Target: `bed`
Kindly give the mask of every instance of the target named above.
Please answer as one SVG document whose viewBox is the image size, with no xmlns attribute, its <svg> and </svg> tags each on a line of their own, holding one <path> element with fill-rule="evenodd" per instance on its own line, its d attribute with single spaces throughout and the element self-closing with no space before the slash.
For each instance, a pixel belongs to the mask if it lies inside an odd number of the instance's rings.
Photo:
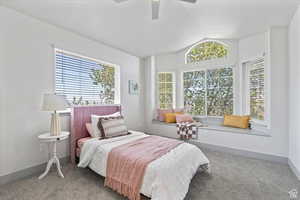
<svg viewBox="0 0 300 200">
<path fill-rule="evenodd" d="M 169 152 L 157 159 L 149 163 L 144 174 L 143 181 L 140 190 L 141 194 L 154 200 L 183 200 L 188 190 L 190 181 L 199 169 L 204 170 L 209 170 L 209 161 L 199 148 L 187 143 L 182 143 Z M 117 105 L 113 105 L 111 106 L 74 107 L 72 111 L 71 130 L 71 158 L 73 163 L 79 163 L 78 167 L 88 167 L 101 176 L 106 177 L 106 170 L 108 156 L 112 149 L 139 139 L 149 137 L 147 134 L 132 130 L 130 135 L 102 140 L 95 138 L 90 138 L 84 125 L 90 121 L 90 117 L 92 114 L 99 115 L 106 115 L 121 111 L 121 107 Z"/>
</svg>

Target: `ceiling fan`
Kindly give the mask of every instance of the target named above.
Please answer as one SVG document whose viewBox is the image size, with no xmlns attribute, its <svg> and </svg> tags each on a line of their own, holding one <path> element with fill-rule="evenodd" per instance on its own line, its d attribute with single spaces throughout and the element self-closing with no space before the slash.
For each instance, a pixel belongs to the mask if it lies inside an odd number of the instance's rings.
<svg viewBox="0 0 300 200">
<path fill-rule="evenodd" d="M 151 0 L 152 4 L 152 19 L 155 20 L 159 18 L 159 10 L 160 0 Z M 179 0 L 182 1 L 190 3 L 195 3 L 198 1 L 196 0 Z M 114 0 L 115 2 L 120 3 L 127 1 L 128 0 Z"/>
</svg>

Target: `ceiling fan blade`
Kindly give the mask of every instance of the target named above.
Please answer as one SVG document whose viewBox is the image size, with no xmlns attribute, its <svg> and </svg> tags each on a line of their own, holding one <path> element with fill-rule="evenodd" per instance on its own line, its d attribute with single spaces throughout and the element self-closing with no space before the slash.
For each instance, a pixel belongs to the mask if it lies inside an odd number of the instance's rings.
<svg viewBox="0 0 300 200">
<path fill-rule="evenodd" d="M 121 3 L 126 1 L 128 0 L 112 0 L 115 1 L 117 3 Z"/>
<path fill-rule="evenodd" d="M 159 10 L 160 0 L 152 0 L 152 19 L 154 20 L 159 18 Z"/>
<path fill-rule="evenodd" d="M 190 3 L 196 3 L 198 1 L 196 0 L 180 0 L 182 1 Z"/>
</svg>

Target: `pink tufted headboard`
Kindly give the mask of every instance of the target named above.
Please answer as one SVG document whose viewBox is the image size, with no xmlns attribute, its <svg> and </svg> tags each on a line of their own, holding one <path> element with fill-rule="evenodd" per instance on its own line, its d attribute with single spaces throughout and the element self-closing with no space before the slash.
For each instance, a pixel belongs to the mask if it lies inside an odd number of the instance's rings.
<svg viewBox="0 0 300 200">
<path fill-rule="evenodd" d="M 116 112 L 121 112 L 121 106 L 119 105 L 106 105 L 104 106 L 87 106 L 73 107 L 71 113 L 71 141 L 70 148 L 71 162 L 74 164 L 76 161 L 76 155 L 77 141 L 81 138 L 88 137 L 89 135 L 86 129 L 85 124 L 89 122 L 91 122 L 91 116 L 92 114 L 99 115 L 105 115 L 112 114 Z"/>
</svg>

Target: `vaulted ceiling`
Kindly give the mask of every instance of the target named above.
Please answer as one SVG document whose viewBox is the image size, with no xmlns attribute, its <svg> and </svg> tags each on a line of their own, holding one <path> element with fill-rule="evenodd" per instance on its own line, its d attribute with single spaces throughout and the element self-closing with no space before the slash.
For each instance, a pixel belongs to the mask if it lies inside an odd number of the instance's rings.
<svg viewBox="0 0 300 200">
<path fill-rule="evenodd" d="M 236 39 L 260 32 L 266 31 L 271 26 L 287 26 L 299 2 L 298 0 L 198 0 L 196 4 L 192 4 L 176 0 L 160 0 L 160 16 L 158 20 L 151 20 L 151 0 L 129 0 L 121 3 L 117 3 L 113 0 L 4 0 L 0 0 L 3 5 L 9 7 L 47 22 L 72 31 L 87 37 L 110 45 L 123 50 L 137 56 L 143 56 L 154 55 L 166 52 L 176 51 L 185 47 L 191 45 L 204 38 Z"/>
</svg>

